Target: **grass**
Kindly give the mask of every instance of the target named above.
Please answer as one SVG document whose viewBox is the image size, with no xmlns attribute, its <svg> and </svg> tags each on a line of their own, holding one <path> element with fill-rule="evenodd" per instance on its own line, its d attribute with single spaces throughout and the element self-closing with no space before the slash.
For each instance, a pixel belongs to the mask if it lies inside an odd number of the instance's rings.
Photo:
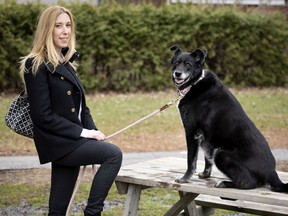
<svg viewBox="0 0 288 216">
<path fill-rule="evenodd" d="M 1 196 L 0 203 L 0 209 L 6 206 L 19 206 L 23 200 L 27 201 L 29 205 L 33 206 L 35 209 L 40 208 L 44 208 L 46 212 L 47 205 L 48 201 L 50 184 L 49 185 L 50 175 L 50 169 L 30 169 L 32 170 L 8 171 L 0 171 L 0 176 L 3 182 L 0 181 L 0 192 Z M 139 208 L 139 216 L 152 215 L 158 216 L 163 214 L 163 212 L 167 211 L 171 205 L 177 201 L 178 195 L 176 191 L 168 191 L 164 189 L 147 189 L 142 192 Z M 78 209 L 73 215 L 81 215 L 79 209 L 83 208 L 84 208 L 89 192 L 92 178 L 91 171 L 89 168 L 85 174 L 83 182 L 82 182 L 74 200 L 74 205 L 72 209 Z M 115 184 L 114 183 L 105 202 L 114 207 L 104 212 L 104 216 L 115 216 L 122 215 L 126 195 L 122 195 L 118 194 Z M 7 183 L 7 179 L 11 179 L 11 181 Z M 33 185 L 30 183 L 33 182 Z"/>
<path fill-rule="evenodd" d="M 260 130 L 269 130 L 271 129 L 276 130 L 288 127 L 288 91 L 274 90 L 266 89 L 262 90 L 256 89 L 251 89 L 249 90 L 235 92 L 238 100 L 241 103 L 245 110 Z"/>
<path fill-rule="evenodd" d="M 50 169 L 34 169 L 32 170 L 10 171 L 0 172 L 0 177 L 6 176 L 12 176 L 17 179 L 5 184 L 0 183 L 0 192 L 1 196 L 0 203 L 0 215 L 1 213 L 1 208 L 9 206 L 21 208 L 25 208 L 26 213 L 24 215 L 34 216 L 47 215 L 47 206 L 50 186 L 48 182 L 50 177 Z M 179 196 L 177 192 L 172 190 L 150 188 L 142 191 L 138 211 L 138 216 L 156 216 L 163 215 L 173 204 L 177 202 Z M 79 216 L 83 215 L 82 209 L 84 208 L 91 185 L 91 172 L 87 172 L 74 200 L 72 208 L 72 216 Z M 118 194 L 115 184 L 114 183 L 105 202 L 111 207 L 103 212 L 103 216 L 119 216 L 123 214 L 126 195 L 122 195 Z M 214 216 L 229 215 L 234 214 L 230 211 L 216 210 Z M 31 183 L 33 180 L 33 186 Z M 8 215 L 13 215 L 8 213 Z"/>
<path fill-rule="evenodd" d="M 109 93 L 105 94 L 101 93 L 91 94 L 87 96 L 87 102 L 98 128 L 107 135 L 115 132 L 156 110 L 168 102 L 175 99 L 177 95 L 175 91 L 170 90 L 166 92 L 138 93 L 121 94 Z M 111 138 L 111 142 L 116 143 L 125 152 L 186 150 L 184 134 L 178 111 L 174 105 L 172 107 L 158 114 L 121 134 Z M 287 89 L 278 89 L 240 89 L 232 90 L 250 117 L 264 134 L 268 136 L 268 140 L 272 147 L 288 147 L 287 139 L 278 139 L 287 135 L 288 129 L 288 93 Z M 32 140 L 16 134 L 4 125 L 4 117 L 9 104 L 16 95 L 2 95 L 0 98 L 0 128 L 1 132 L 0 151 L 0 155 L 27 155 L 36 154 L 34 145 Z"/>
</svg>

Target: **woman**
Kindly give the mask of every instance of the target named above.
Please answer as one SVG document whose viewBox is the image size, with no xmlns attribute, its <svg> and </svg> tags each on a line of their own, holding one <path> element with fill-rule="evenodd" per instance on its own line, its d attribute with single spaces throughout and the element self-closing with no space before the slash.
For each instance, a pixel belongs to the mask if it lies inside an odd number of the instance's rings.
<svg viewBox="0 0 288 216">
<path fill-rule="evenodd" d="M 77 178 L 79 171 L 80 165 L 101 164 L 93 180 L 88 200 L 87 205 L 84 211 L 84 215 L 101 215 L 103 208 L 105 199 L 116 177 L 121 165 L 122 159 L 122 154 L 119 148 L 112 144 L 104 141 L 105 135 L 96 128 L 89 110 L 86 104 L 84 89 L 75 72 L 76 65 L 73 61 L 77 54 L 75 51 L 75 24 L 71 12 L 64 7 L 56 6 L 52 6 L 43 11 L 39 19 L 31 52 L 21 60 L 20 73 L 24 81 L 30 105 L 31 116 L 34 126 L 34 140 L 41 164 L 52 162 L 51 185 L 49 204 L 49 216 L 56 215 L 65 215 Z"/>
</svg>

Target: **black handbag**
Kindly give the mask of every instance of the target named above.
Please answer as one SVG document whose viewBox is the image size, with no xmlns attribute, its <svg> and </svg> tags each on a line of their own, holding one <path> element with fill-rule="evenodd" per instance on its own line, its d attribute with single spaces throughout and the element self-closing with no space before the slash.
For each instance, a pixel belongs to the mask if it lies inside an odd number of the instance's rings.
<svg viewBox="0 0 288 216">
<path fill-rule="evenodd" d="M 34 134 L 33 133 L 33 123 L 30 116 L 30 107 L 27 95 L 24 95 L 25 91 L 23 90 L 15 99 L 11 104 L 5 117 L 5 122 L 7 126 L 15 132 L 21 135 L 31 138 L 33 138 Z"/>
</svg>

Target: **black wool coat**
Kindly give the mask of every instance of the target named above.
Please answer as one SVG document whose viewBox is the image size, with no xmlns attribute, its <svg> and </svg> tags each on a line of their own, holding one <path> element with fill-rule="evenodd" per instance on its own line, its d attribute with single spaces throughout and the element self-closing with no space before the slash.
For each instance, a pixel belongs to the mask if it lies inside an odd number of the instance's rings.
<svg viewBox="0 0 288 216">
<path fill-rule="evenodd" d="M 26 68 L 29 70 L 24 75 L 30 107 L 30 113 L 34 126 L 33 130 L 34 134 L 34 140 L 41 164 L 54 161 L 77 148 L 89 139 L 80 137 L 83 128 L 97 130 L 91 115 L 89 109 L 86 105 L 85 94 L 83 87 L 74 70 L 69 63 L 61 64 L 53 71 L 52 67 L 48 64 L 42 64 L 39 69 L 36 75 L 34 76 L 31 69 L 32 63 L 32 59 L 28 59 L 26 62 Z M 82 98 L 81 115 L 81 121 L 79 120 L 78 115 L 80 108 L 80 102 Z"/>
</svg>

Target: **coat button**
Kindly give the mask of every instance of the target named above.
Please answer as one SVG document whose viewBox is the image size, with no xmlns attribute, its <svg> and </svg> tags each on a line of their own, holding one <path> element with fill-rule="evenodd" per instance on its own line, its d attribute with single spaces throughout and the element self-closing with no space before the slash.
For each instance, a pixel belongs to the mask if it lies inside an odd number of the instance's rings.
<svg viewBox="0 0 288 216">
<path fill-rule="evenodd" d="M 71 95 L 71 91 L 69 91 L 71 90 L 67 91 L 67 95 Z"/>
<path fill-rule="evenodd" d="M 63 80 L 66 78 L 62 76 L 60 77 L 62 81 Z"/>
<path fill-rule="evenodd" d="M 72 108 L 71 111 L 72 112 L 74 113 L 76 110 L 75 108 Z"/>
</svg>

